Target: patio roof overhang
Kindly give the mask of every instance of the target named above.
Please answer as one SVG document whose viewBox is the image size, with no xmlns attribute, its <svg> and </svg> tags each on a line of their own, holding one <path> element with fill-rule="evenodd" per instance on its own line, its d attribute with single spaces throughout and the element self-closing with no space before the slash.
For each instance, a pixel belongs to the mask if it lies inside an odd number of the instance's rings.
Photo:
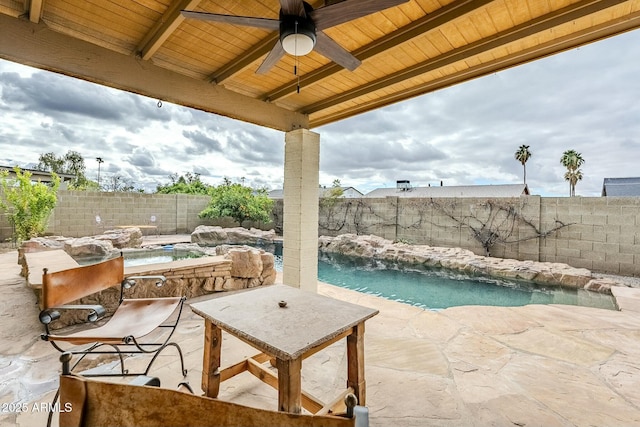
<svg viewBox="0 0 640 427">
<path fill-rule="evenodd" d="M 267 74 L 256 74 L 256 70 L 278 38 L 277 31 L 183 18 L 179 11 L 184 10 L 277 18 L 281 4 L 275 0 L 102 0 L 0 0 L 0 58 L 36 67 L 284 131 L 300 128 L 313 128 L 588 43 L 640 27 L 640 0 L 415 0 L 324 30 L 328 35 L 363 63 L 353 71 L 348 71 L 314 51 L 297 59 L 301 91 L 297 93 L 298 77 L 293 74 L 296 59 L 285 54 Z M 310 1 L 313 8 L 324 7 L 324 1 Z"/>
</svg>

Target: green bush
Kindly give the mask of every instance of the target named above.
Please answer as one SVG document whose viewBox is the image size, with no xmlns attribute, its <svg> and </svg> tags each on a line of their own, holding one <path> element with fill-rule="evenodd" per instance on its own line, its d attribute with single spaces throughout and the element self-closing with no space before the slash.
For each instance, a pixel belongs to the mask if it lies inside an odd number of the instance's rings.
<svg viewBox="0 0 640 427">
<path fill-rule="evenodd" d="M 170 175 L 171 183 L 157 185 L 156 193 L 161 194 L 197 194 L 208 195 L 213 186 L 203 183 L 200 178 L 200 174 L 194 174 L 188 173 L 179 176 L 175 173 Z"/>
<path fill-rule="evenodd" d="M 243 222 L 248 220 L 251 221 L 270 222 L 270 214 L 273 207 L 273 201 L 267 195 L 266 190 L 261 190 L 255 191 L 250 188 L 237 183 L 233 184 L 227 181 L 222 185 L 210 189 L 211 199 L 208 205 L 203 211 L 199 213 L 199 218 L 208 218 L 212 219 L 226 217 L 231 217 L 242 226 Z"/>
<path fill-rule="evenodd" d="M 16 237 L 20 242 L 43 234 L 46 228 L 49 216 L 57 204 L 57 191 L 61 182 L 57 174 L 52 173 L 53 180 L 50 186 L 40 182 L 31 183 L 31 173 L 27 171 L 22 172 L 19 167 L 13 169 L 16 174 L 16 178 L 10 178 L 7 170 L 0 171 L 0 184 L 3 191 L 0 197 L 0 209 L 8 213 L 9 220 L 15 228 Z"/>
</svg>

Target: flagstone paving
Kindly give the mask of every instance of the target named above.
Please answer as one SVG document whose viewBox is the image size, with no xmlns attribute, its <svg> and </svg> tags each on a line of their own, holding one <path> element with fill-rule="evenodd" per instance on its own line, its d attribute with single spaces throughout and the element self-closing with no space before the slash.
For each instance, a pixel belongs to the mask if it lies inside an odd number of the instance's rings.
<svg viewBox="0 0 640 427">
<path fill-rule="evenodd" d="M 318 292 L 328 296 L 379 309 L 380 313 L 366 323 L 365 348 L 367 395 L 371 426 L 640 426 L 640 312 L 632 310 L 615 311 L 573 306 L 533 305 L 522 307 L 459 307 L 433 312 L 320 283 Z M 57 386 L 58 354 L 49 344 L 41 341 L 35 298 L 20 276 L 15 251 L 0 256 L 0 404 L 26 403 L 26 413 L 0 413 L 0 425 L 44 425 L 47 415 L 36 410 L 42 402 L 49 402 Z M 318 398 L 328 400 L 346 383 L 346 352 L 344 343 L 338 343 L 306 360 L 303 365 L 303 388 Z M 202 365 L 203 321 L 187 308 L 175 336 L 183 349 L 189 373 L 186 380 L 199 392 Z M 277 395 L 273 390 L 247 373 L 222 383 L 220 398 L 259 407 L 276 408 Z M 175 355 L 168 349 L 153 367 L 152 374 L 160 377 L 164 387 L 175 387 L 181 380 Z M 254 354 L 254 349 L 224 333 L 222 357 L 225 365 Z M 633 308 L 640 301 L 635 292 L 625 292 L 624 297 Z M 131 358 L 132 366 L 142 361 Z"/>
</svg>

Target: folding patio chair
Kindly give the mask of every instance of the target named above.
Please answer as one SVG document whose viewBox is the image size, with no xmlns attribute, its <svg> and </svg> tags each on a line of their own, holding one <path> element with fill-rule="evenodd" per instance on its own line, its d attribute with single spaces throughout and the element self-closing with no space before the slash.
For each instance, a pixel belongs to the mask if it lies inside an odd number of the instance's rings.
<svg viewBox="0 0 640 427">
<path fill-rule="evenodd" d="M 73 366 L 73 370 L 88 354 L 110 354 L 118 356 L 120 363 L 120 371 L 116 373 L 84 373 L 85 376 L 129 376 L 146 375 L 161 351 L 170 346 L 175 347 L 180 357 L 182 372 L 186 376 L 182 351 L 176 342 L 169 342 L 179 321 L 185 297 L 170 297 L 125 299 L 125 292 L 139 280 L 151 280 L 161 287 L 165 280 L 164 276 L 124 276 L 124 261 L 121 255 L 107 261 L 51 273 L 45 267 L 42 282 L 42 309 L 39 320 L 44 324 L 45 333 L 41 335 L 42 339 L 48 341 L 59 351 L 67 351 L 72 354 L 80 356 Z M 95 304 L 69 304 L 82 298 L 104 290 L 113 286 L 120 286 L 119 305 L 109 320 L 97 328 L 93 324 L 107 313 L 103 306 Z M 59 334 L 52 332 L 52 324 L 60 318 L 62 310 L 84 310 L 87 315 L 87 323 L 83 324 L 83 329 L 66 334 Z M 123 354 L 147 354 L 153 356 L 143 372 L 131 373 L 125 370 Z M 164 339 L 157 338 L 148 342 L 143 338 L 160 327 L 170 330 Z"/>
</svg>

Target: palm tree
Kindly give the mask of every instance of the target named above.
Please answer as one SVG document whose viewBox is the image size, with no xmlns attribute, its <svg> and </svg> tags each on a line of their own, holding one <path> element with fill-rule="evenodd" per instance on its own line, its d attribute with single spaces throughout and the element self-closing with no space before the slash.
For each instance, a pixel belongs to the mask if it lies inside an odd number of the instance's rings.
<svg viewBox="0 0 640 427">
<path fill-rule="evenodd" d="M 583 175 L 579 168 L 585 161 L 580 154 L 574 150 L 568 150 L 563 153 L 560 161 L 567 169 L 567 173 L 565 173 L 564 178 L 569 182 L 570 186 L 570 196 L 575 196 L 575 186 L 577 182 L 582 179 Z"/>
<path fill-rule="evenodd" d="M 524 174 L 524 183 L 526 186 L 526 165 L 525 165 L 528 160 L 532 155 L 532 154 L 529 150 L 529 146 L 527 145 L 521 145 L 517 151 L 515 153 L 515 159 L 519 161 L 523 166 Z"/>
<path fill-rule="evenodd" d="M 577 182 L 583 178 L 582 171 L 578 169 L 579 170 L 570 170 L 565 173 L 564 177 L 570 184 L 570 196 L 575 196 L 575 186 Z"/>
</svg>

